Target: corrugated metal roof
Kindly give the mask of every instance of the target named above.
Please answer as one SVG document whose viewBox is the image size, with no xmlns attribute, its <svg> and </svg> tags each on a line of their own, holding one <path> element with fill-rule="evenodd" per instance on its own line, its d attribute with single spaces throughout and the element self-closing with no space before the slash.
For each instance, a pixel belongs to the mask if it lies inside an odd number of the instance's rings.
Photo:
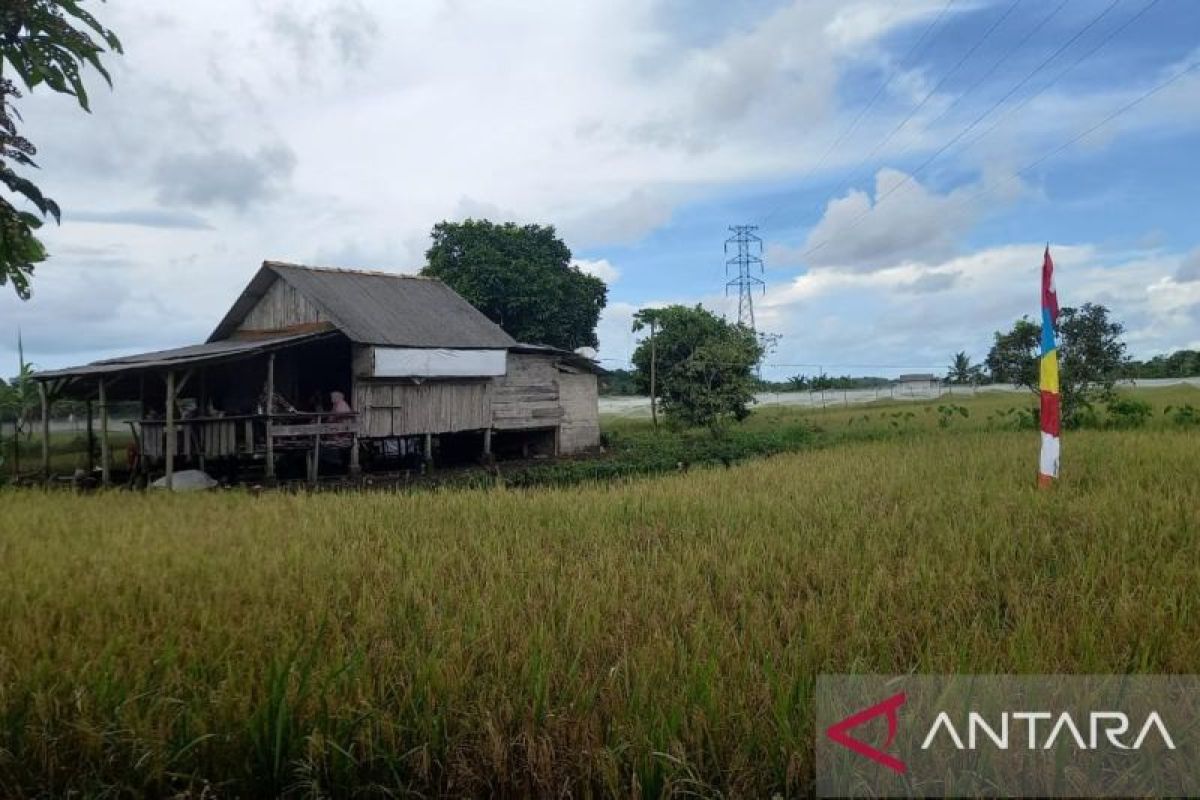
<svg viewBox="0 0 1200 800">
<path fill-rule="evenodd" d="M 356 343 L 411 347 L 463 348 L 508 348 L 516 343 L 511 337 L 448 286 L 436 279 L 393 273 L 318 268 L 267 261 L 255 276 L 210 338 L 210 342 L 227 338 L 277 278 L 285 280 L 321 309 L 346 336 Z"/>
<path fill-rule="evenodd" d="M 526 343 L 517 343 L 514 347 L 510 348 L 511 352 L 518 353 L 534 354 L 556 356 L 564 363 L 598 374 L 606 374 L 607 371 L 602 368 L 597 361 L 581 354 L 552 346 Z"/>
<path fill-rule="evenodd" d="M 98 361 L 87 365 L 36 373 L 35 378 L 41 380 L 90 376 L 131 371 L 182 367 L 193 364 L 247 356 L 288 346 L 305 341 L 338 334 L 327 331 L 309 332 L 266 338 L 225 340 Z"/>
</svg>

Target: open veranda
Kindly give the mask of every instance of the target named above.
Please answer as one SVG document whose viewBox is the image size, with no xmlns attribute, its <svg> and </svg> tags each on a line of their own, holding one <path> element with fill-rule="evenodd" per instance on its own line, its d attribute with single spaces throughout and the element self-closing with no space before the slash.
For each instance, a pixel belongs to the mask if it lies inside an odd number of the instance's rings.
<svg viewBox="0 0 1200 800">
<path fill-rule="evenodd" d="M 1004 423 L 1012 397 L 963 399 L 951 422 L 917 404 L 831 410 L 772 409 L 751 417 L 750 428 L 803 422 L 826 432 L 869 431 L 771 457 L 677 474 L 553 489 L 493 489 L 303 494 L 224 491 L 199 495 L 6 491 L 0 497 L 0 795 L 135 794 L 213 796 L 454 794 L 789 796 L 812 792 L 813 682 L 819 672 L 1173 673 L 1195 671 L 1200 652 L 1200 427 L 1174 423 L 1167 406 L 1200 405 L 1200 390 L 1181 387 L 1138 394 L 1155 412 L 1143 427 L 1065 432 L 1061 481 L 1051 492 L 1035 489 L 1037 434 Z"/>
</svg>

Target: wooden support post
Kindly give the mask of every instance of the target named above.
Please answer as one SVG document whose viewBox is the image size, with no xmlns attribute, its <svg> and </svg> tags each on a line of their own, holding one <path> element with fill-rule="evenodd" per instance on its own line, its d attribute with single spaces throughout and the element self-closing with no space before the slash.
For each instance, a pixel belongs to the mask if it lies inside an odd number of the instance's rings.
<svg viewBox="0 0 1200 800">
<path fill-rule="evenodd" d="M 107 399 L 106 382 L 102 377 L 99 381 L 98 392 L 100 420 L 101 466 L 101 481 L 103 486 L 109 486 L 111 477 L 111 458 L 109 442 L 109 420 Z"/>
<path fill-rule="evenodd" d="M 489 458 L 492 454 L 492 429 L 489 427 L 484 430 L 483 451 L 484 459 Z"/>
<path fill-rule="evenodd" d="M 360 455 L 359 451 L 360 441 L 357 431 L 352 435 L 349 468 L 349 472 L 352 477 L 356 477 L 361 474 Z"/>
<path fill-rule="evenodd" d="M 275 476 L 275 460 L 273 430 L 273 411 L 275 391 L 274 371 L 275 363 L 275 353 L 271 351 L 268 355 L 266 389 L 267 394 L 265 412 L 266 457 L 265 472 L 266 479 L 274 481 Z"/>
<path fill-rule="evenodd" d="M 314 444 L 312 452 L 312 459 L 311 482 L 314 487 L 317 484 L 319 477 L 320 441 L 320 433 L 314 434 Z M 317 424 L 320 425 L 322 420 L 319 414 L 316 419 Z"/>
<path fill-rule="evenodd" d="M 42 448 L 42 471 L 44 479 L 48 482 L 50 478 L 50 434 L 49 401 L 46 385 L 43 381 L 38 382 L 41 410 Z"/>
<path fill-rule="evenodd" d="M 199 432 L 197 444 L 199 470 L 206 471 L 206 448 L 207 443 L 205 433 L 207 423 L 199 423 L 198 427 L 194 425 L 192 430 Z M 207 369 L 200 367 L 200 382 L 197 415 L 202 418 L 208 417 L 208 406 L 206 381 Z"/>
<path fill-rule="evenodd" d="M 424 460 L 427 465 L 431 465 L 433 460 L 433 438 L 431 433 L 426 433 L 424 436 Z"/>
<path fill-rule="evenodd" d="M 88 399 L 85 404 L 87 418 L 86 423 L 87 459 L 87 469 L 89 477 L 95 472 L 95 437 L 93 417 L 94 417 L 92 400 Z"/>
<path fill-rule="evenodd" d="M 175 424 L 176 378 L 175 371 L 167 371 L 166 382 L 165 423 L 165 484 L 168 491 L 173 489 L 174 458 L 177 444 Z"/>
</svg>

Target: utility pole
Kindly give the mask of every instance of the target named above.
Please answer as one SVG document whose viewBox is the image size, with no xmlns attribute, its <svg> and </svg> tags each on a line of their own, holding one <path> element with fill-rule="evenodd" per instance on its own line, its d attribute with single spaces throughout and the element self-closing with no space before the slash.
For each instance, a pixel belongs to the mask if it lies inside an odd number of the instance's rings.
<svg viewBox="0 0 1200 800">
<path fill-rule="evenodd" d="M 725 291 L 728 297 L 730 287 L 737 287 L 739 295 L 738 310 L 738 324 L 752 331 L 756 331 L 752 294 L 754 288 L 759 286 L 765 295 L 765 282 L 751 273 L 756 266 L 760 274 L 764 271 L 762 256 L 762 239 L 753 233 L 758 227 L 751 225 L 736 225 L 728 228 L 734 234 L 724 242 L 724 253 L 729 254 L 731 244 L 736 246 L 736 255 L 726 260 L 726 275 L 728 276 L 731 267 L 737 267 L 737 277 L 727 282 Z M 755 246 L 759 255 L 754 254 Z"/>
<path fill-rule="evenodd" d="M 652 417 L 654 427 L 657 431 L 658 425 L 657 409 L 656 400 L 656 342 L 655 338 L 656 328 L 656 320 L 652 315 L 649 321 L 650 327 L 651 362 L 650 375 L 650 397 Z"/>
</svg>

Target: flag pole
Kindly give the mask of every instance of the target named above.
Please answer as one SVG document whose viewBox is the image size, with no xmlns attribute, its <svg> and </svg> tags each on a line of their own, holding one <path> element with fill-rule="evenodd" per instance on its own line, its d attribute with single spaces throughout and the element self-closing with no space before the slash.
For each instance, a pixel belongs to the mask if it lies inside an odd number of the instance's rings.
<svg viewBox="0 0 1200 800">
<path fill-rule="evenodd" d="M 1038 485 L 1043 488 L 1051 487 L 1059 476 L 1061 423 L 1061 401 L 1058 357 L 1057 324 L 1059 309 L 1054 277 L 1054 266 L 1047 241 L 1044 253 L 1041 286 L 1041 353 L 1039 372 L 1041 448 L 1039 460 Z"/>
</svg>

